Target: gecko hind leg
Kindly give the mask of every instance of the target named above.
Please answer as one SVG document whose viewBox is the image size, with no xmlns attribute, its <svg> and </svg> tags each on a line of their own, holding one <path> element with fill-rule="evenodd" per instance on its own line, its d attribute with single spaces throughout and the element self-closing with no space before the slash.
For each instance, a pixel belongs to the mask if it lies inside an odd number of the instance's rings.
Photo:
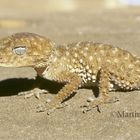
<svg viewBox="0 0 140 140">
<path fill-rule="evenodd" d="M 118 101 L 118 98 L 116 97 L 110 97 L 108 93 L 109 91 L 108 87 L 109 83 L 109 71 L 107 67 L 108 66 L 105 66 L 100 69 L 99 78 L 99 97 L 98 97 L 95 99 L 90 98 L 88 99 L 89 103 L 88 101 L 87 105 L 81 106 L 85 109 L 83 109 L 83 113 L 87 113 L 86 112 L 91 110 L 91 109 L 96 107 L 102 104 L 109 103 L 113 103 Z"/>
</svg>

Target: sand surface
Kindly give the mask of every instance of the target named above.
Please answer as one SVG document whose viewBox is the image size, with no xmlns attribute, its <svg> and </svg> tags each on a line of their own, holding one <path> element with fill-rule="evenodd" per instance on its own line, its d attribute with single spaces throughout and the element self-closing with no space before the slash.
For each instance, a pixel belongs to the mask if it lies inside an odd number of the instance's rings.
<svg viewBox="0 0 140 140">
<path fill-rule="evenodd" d="M 121 100 L 114 104 L 107 104 L 100 107 L 101 112 L 99 113 L 96 108 L 85 114 L 83 114 L 80 106 L 85 104 L 88 97 L 94 95 L 90 89 L 79 89 L 76 95 L 67 101 L 68 106 L 62 109 L 57 110 L 49 116 L 45 113 L 36 113 L 36 106 L 49 97 L 53 97 L 58 90 L 62 87 L 60 84 L 55 83 L 39 78 L 35 79 L 37 73 L 31 68 L 0 68 L 0 140 L 77 140 L 140 140 L 140 91 L 126 92 L 111 92 L 109 96 L 116 96 Z M 87 0 L 86 2 L 78 0 L 76 1 L 67 1 L 64 6 L 63 0 L 59 2 L 54 0 L 50 1 L 41 0 L 37 1 L 29 0 L 22 1 L 14 0 L 10 2 L 7 0 L 0 0 L 0 37 L 2 37 L 17 32 L 25 31 L 38 33 L 46 36 L 52 39 L 58 44 L 90 40 L 97 42 L 107 43 L 124 48 L 137 55 L 140 56 L 140 7 L 120 7 L 108 8 L 102 1 L 92 2 L 92 0 Z M 25 100 L 23 96 L 16 96 L 21 91 L 25 91 L 32 90 L 34 83 L 39 85 L 42 88 L 49 90 L 51 94 L 43 94 L 40 101 L 33 97 Z M 120 116 L 119 113 L 132 113 L 136 116 Z"/>
</svg>

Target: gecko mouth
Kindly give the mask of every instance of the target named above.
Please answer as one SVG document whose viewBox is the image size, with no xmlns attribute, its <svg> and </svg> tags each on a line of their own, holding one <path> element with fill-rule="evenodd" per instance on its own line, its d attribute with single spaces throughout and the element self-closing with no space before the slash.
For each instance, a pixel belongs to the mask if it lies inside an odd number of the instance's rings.
<svg viewBox="0 0 140 140">
<path fill-rule="evenodd" d="M 13 65 L 9 64 L 3 62 L 1 63 L 0 61 L 0 67 L 13 67 L 11 66 Z"/>
</svg>

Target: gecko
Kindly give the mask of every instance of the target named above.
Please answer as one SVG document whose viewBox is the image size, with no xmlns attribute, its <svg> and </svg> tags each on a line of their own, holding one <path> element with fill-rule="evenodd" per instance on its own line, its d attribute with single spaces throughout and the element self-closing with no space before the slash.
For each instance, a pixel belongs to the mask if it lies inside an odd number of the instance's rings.
<svg viewBox="0 0 140 140">
<path fill-rule="evenodd" d="M 105 103 L 111 102 L 115 102 L 112 97 L 109 96 L 109 91 L 116 90 L 122 90 L 126 91 L 139 90 L 140 88 L 140 58 L 123 49 L 107 44 L 90 42 L 91 41 L 86 41 L 75 43 L 71 43 L 57 46 L 53 45 L 47 41 L 46 47 L 41 47 L 42 40 L 42 39 L 35 39 L 31 41 L 31 39 L 34 34 L 28 34 L 18 33 L 18 34 L 8 37 L 8 44 L 3 42 L 5 41 L 0 41 L 3 47 L 0 50 L 0 66 L 9 66 L 16 67 L 31 66 L 37 71 L 38 75 L 46 79 L 53 80 L 51 81 L 61 82 L 65 84 L 63 88 L 59 91 L 51 101 L 47 103 L 46 108 L 47 114 L 49 114 L 58 108 L 62 107 L 62 103 L 72 94 L 80 88 L 86 85 L 90 85 L 97 86 L 99 90 L 99 94 L 97 98 L 89 98 L 89 102 L 83 106 L 85 112 Z M 17 54 L 13 48 L 20 48 Z M 29 56 L 27 49 L 31 49 Z M 38 51 L 38 44 L 41 48 Z M 17 39 L 19 46 L 15 42 Z M 34 57 L 34 52 L 38 57 Z M 24 50 L 19 47 L 27 48 Z M 14 46 L 10 44 L 16 44 Z M 46 53 L 44 49 L 47 49 Z M 30 43 L 33 41 L 34 43 Z"/>
</svg>

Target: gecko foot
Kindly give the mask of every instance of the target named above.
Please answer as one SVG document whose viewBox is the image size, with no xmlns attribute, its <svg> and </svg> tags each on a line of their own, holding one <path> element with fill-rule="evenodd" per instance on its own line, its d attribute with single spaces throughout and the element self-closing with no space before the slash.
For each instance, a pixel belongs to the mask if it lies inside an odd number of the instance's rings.
<svg viewBox="0 0 140 140">
<path fill-rule="evenodd" d="M 63 103 L 57 103 L 57 104 L 53 102 L 49 99 L 48 99 L 46 103 L 48 104 L 39 104 L 37 107 L 36 113 L 37 111 L 37 113 L 42 112 L 47 112 L 47 115 L 49 115 L 57 109 L 63 108 L 69 105 L 65 102 Z"/>
<path fill-rule="evenodd" d="M 25 99 L 27 98 L 31 98 L 29 97 L 34 96 L 38 99 L 40 99 L 40 94 L 45 93 L 47 93 L 47 91 L 43 89 L 40 89 L 36 88 L 30 91 L 27 91 L 18 93 L 19 96 L 22 96 L 23 95 Z"/>
<path fill-rule="evenodd" d="M 47 105 L 46 109 L 47 113 L 47 115 L 49 115 L 57 109 L 60 109 L 65 107 L 69 105 L 65 102 L 63 103 L 58 103 L 56 104 L 52 102 L 49 102 Z"/>
<path fill-rule="evenodd" d="M 105 98 L 101 97 L 96 98 L 98 99 L 89 98 L 87 101 L 89 102 L 85 105 L 81 106 L 81 108 L 83 108 L 82 112 L 83 110 L 83 113 L 85 113 L 91 110 L 92 108 L 99 107 L 99 105 L 110 103 L 114 103 L 120 100 L 116 97 L 110 97 L 112 98 L 108 97 Z"/>
</svg>

